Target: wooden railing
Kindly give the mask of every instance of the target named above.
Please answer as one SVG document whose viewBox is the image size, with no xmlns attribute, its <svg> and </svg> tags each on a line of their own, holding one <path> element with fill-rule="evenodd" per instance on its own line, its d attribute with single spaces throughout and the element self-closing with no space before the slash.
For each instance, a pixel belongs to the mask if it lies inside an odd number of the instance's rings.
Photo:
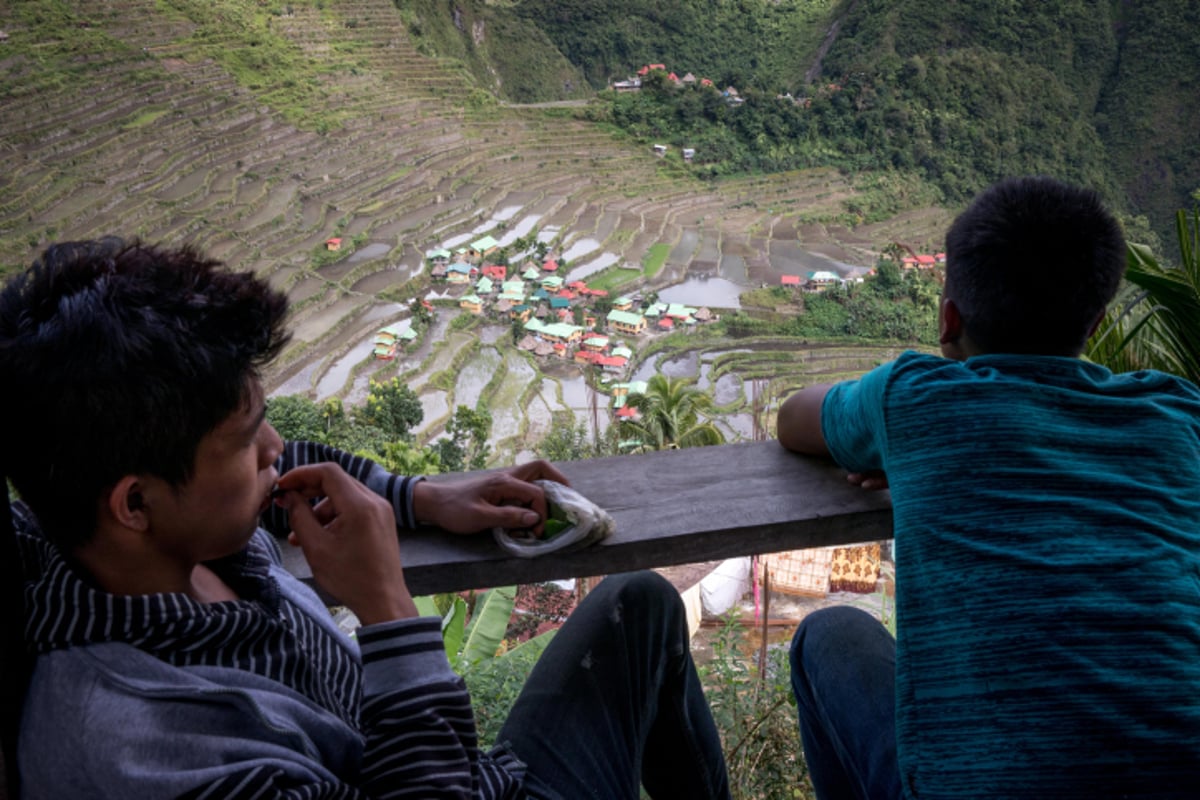
<svg viewBox="0 0 1200 800">
<path fill-rule="evenodd" d="M 616 532 L 602 543 L 578 551 L 524 559 L 507 556 L 489 536 L 456 536 L 432 529 L 402 534 L 401 551 L 408 587 L 415 595 L 606 574 L 811 547 L 891 539 L 892 516 L 888 492 L 867 492 L 847 483 L 844 472 L 828 461 L 800 456 L 784 450 L 776 440 L 659 452 L 556 464 L 577 490 L 609 512 L 616 522 Z M 285 560 L 290 571 L 308 580 L 312 576 L 298 549 L 285 547 Z M 437 476 L 432 480 L 448 480 L 454 476 Z"/>
</svg>

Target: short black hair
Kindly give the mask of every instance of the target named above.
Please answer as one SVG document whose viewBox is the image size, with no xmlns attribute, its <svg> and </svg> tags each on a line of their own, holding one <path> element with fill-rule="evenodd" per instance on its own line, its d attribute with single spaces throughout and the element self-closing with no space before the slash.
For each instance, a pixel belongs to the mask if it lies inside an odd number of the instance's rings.
<svg viewBox="0 0 1200 800">
<path fill-rule="evenodd" d="M 950 227 L 946 241 L 946 294 L 959 308 L 969 338 L 985 352 L 1076 355 L 1083 349 L 1091 326 L 1117 292 L 1126 264 L 1126 248 L 1121 228 L 1096 192 L 1042 176 L 1004 179 L 980 193 Z"/>
<path fill-rule="evenodd" d="M 232 271 L 188 245 L 171 249 L 108 237 L 101 239 L 52 245 L 26 270 L 9 281 L 0 294 L 0 416 L 3 468 L 51 541 L 67 553 L 88 542 L 95 531 L 99 499 L 126 474 L 150 474 L 179 487 L 192 477 L 199 441 L 248 399 L 249 383 L 285 344 L 286 297 L 252 274 Z"/>
</svg>

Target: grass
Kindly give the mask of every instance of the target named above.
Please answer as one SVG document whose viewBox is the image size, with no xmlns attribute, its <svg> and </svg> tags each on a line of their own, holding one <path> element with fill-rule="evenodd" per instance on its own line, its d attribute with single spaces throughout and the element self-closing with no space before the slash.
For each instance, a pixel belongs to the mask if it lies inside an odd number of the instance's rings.
<svg viewBox="0 0 1200 800">
<path fill-rule="evenodd" d="M 647 278 L 653 278 L 661 271 L 671 250 L 670 245 L 663 243 L 656 243 L 649 248 L 646 255 L 643 260 L 643 272 Z"/>
</svg>

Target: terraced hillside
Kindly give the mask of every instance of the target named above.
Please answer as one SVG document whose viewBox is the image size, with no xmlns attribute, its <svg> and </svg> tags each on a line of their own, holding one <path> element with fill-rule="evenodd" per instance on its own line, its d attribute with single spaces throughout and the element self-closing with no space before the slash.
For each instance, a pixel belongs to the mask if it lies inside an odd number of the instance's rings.
<svg viewBox="0 0 1200 800">
<path fill-rule="evenodd" d="M 460 65 L 418 54 L 390 0 L 296 2 L 270 10 L 221 0 L 110 0 L 84 3 L 28 2 L 0 6 L 0 128 L 0 264 L 9 270 L 27 262 L 49 241 L 116 233 L 175 243 L 190 240 L 233 265 L 259 271 L 294 298 L 296 337 L 267 381 L 270 389 L 356 397 L 378 365 L 362 358 L 361 343 L 400 312 L 400 301 L 426 289 L 421 253 L 490 233 L 503 243 L 536 229 L 566 255 L 573 269 L 639 264 L 652 245 L 667 245 L 671 252 L 656 282 L 665 285 L 693 276 L 722 276 L 749 285 L 772 281 L 812 252 L 848 264 L 870 263 L 874 252 L 897 237 L 914 243 L 935 242 L 947 216 L 941 211 L 919 211 L 886 225 L 847 229 L 836 224 L 857 192 L 853 178 L 827 171 L 739 179 L 712 186 L 691 179 L 679 158 L 660 159 L 561 108 L 501 107 L 474 85 Z M 443 337 L 435 331 L 423 348 L 391 368 L 429 383 L 427 423 L 434 431 L 464 388 L 438 373 L 465 368 L 491 345 Z M 573 404 L 532 372 L 493 348 L 496 378 L 478 390 L 511 395 L 526 406 L 548 392 L 547 409 Z M 513 422 L 512 451 L 527 445 L 530 420 Z M 355 244 L 334 255 L 322 243 L 335 235 Z"/>
</svg>

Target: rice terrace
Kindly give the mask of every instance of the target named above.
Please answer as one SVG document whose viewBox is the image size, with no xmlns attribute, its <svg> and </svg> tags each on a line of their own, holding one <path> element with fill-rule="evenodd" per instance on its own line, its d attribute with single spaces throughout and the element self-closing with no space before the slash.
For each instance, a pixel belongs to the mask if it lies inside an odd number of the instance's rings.
<svg viewBox="0 0 1200 800">
<path fill-rule="evenodd" d="M 385 0 L 294 4 L 264 19 L 232 4 L 162 3 L 128 0 L 42 18 L 41 35 L 58 25 L 58 39 L 26 42 L 34 29 L 13 5 L 0 12 L 0 60 L 7 62 L 0 130 L 0 258 L 9 270 L 27 262 L 46 242 L 116 233 L 152 241 L 190 241 L 233 266 L 254 269 L 288 292 L 293 304 L 293 340 L 266 381 L 269 392 L 362 403 L 370 380 L 399 376 L 420 395 L 426 417 L 416 433 L 425 443 L 438 436 L 455 406 L 485 403 L 493 415 L 492 464 L 529 456 L 559 411 L 606 428 L 614 410 L 604 385 L 596 399 L 582 368 L 556 355 L 538 356 L 511 346 L 508 317 L 485 313 L 472 323 L 452 325 L 463 295 L 475 290 L 434 280 L 427 252 L 443 248 L 451 252 L 485 236 L 505 248 L 534 241 L 565 265 L 557 275 L 638 299 L 650 296 L 722 316 L 746 290 L 780 285 L 782 276 L 867 268 L 896 239 L 933 249 L 949 214 L 930 207 L 903 212 L 884 222 L 853 225 L 852 202 L 878 187 L 827 168 L 701 183 L 676 151 L 664 156 L 586 119 L 579 101 L 526 106 L 499 103 L 476 88 L 459 63 L 418 53 L 395 6 Z M 894 354 L 898 348 L 801 344 L 797 339 L 734 341 L 709 335 L 701 323 L 679 333 L 651 332 L 623 339 L 633 356 L 616 381 L 640 381 L 659 370 L 713 391 L 728 441 L 753 435 L 751 378 L 764 378 L 764 397 L 809 380 L 855 374 Z M 373 358 L 373 338 L 380 329 L 406 321 L 413 298 L 426 299 L 436 310 L 432 326 L 389 361 Z M 287 65 L 238 66 L 223 51 L 248 42 L 267 58 L 284 53 Z M 523 271 L 528 253 L 511 253 L 512 272 Z"/>
</svg>

